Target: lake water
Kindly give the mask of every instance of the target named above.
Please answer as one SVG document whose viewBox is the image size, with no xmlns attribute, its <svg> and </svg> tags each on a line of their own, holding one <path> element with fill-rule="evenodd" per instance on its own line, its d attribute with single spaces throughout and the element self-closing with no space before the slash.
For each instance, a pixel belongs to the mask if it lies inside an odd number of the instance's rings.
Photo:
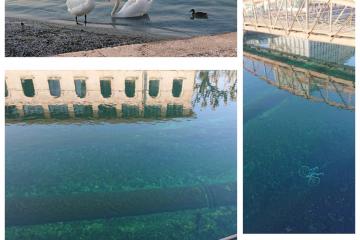
<svg viewBox="0 0 360 240">
<path fill-rule="evenodd" d="M 22 91 L 15 93 L 9 82 L 17 80 L 7 78 L 7 85 L 9 89 L 6 125 L 6 176 L 7 224 L 6 233 L 7 239 L 105 239 L 146 239 L 217 239 L 236 233 L 236 72 L 205 71 L 196 73 L 195 78 L 183 79 L 179 98 L 168 100 L 166 93 L 159 90 L 161 109 L 165 108 L 166 114 L 153 114 L 133 115 L 122 105 L 122 117 L 103 105 L 97 111 L 93 106 L 89 117 L 80 116 L 74 105 L 75 117 L 71 112 L 54 114 L 49 107 L 50 115 L 42 114 L 35 115 L 36 110 L 24 106 L 22 114 L 14 114 L 14 109 L 10 107 L 13 100 L 21 105 L 27 105 L 22 98 Z M 102 199 L 104 195 L 116 198 L 126 203 L 119 208 L 111 199 L 105 198 L 110 203 L 92 202 L 96 198 Z M 112 211 L 102 214 L 106 218 L 89 216 L 101 208 L 110 206 Z M 40 207 L 34 216 L 26 214 L 23 210 L 30 206 Z M 20 210 L 22 219 L 9 206 L 18 207 L 17 202 L 23 206 Z M 45 89 L 35 81 L 35 100 L 37 89 Z M 80 212 L 82 208 L 88 204 L 91 211 Z M 42 215 L 40 208 L 46 208 L 50 214 Z M 52 98 L 48 97 L 40 100 L 47 104 Z M 75 209 L 68 203 L 81 204 Z M 68 79 L 63 79 L 59 81 L 64 86 Z M 90 90 L 88 97 L 94 96 L 94 90 Z M 63 95 L 53 101 L 60 101 L 67 94 Z M 63 100 L 63 104 L 70 106 L 70 102 Z M 115 213 L 122 217 L 108 217 Z M 69 215 L 63 213 L 70 210 L 74 212 Z M 171 80 L 161 79 L 160 86 L 166 81 Z M 32 103 L 40 108 L 41 103 Z M 65 208 L 58 213 L 56 208 Z M 172 105 L 171 101 L 176 101 L 176 105 Z M 57 207 L 51 205 L 60 202 Z M 87 89 L 91 88 L 88 81 Z M 178 91 L 173 89 L 173 95 Z M 130 216 L 123 216 L 126 212 Z"/>
<path fill-rule="evenodd" d="M 250 33 L 245 36 L 244 43 L 251 44 L 288 53 L 302 56 L 307 57 L 329 63 L 333 63 L 355 67 L 355 48 L 353 47 L 339 45 L 321 42 L 317 42 L 293 37 L 288 37 L 257 33 Z"/>
<path fill-rule="evenodd" d="M 113 5 L 110 1 L 96 1 L 96 7 L 88 16 L 89 26 L 95 26 L 101 28 L 115 28 L 120 31 L 128 31 L 137 33 L 181 37 L 185 37 L 201 35 L 213 34 L 236 31 L 236 0 L 198 0 L 194 1 L 174 0 L 155 0 L 148 14 L 148 18 L 136 19 L 118 19 L 112 20 L 110 15 Z M 32 18 L 48 21 L 59 21 L 68 24 L 75 24 L 74 17 L 69 14 L 64 0 L 6 0 L 6 16 Z M 202 19 L 190 20 L 191 13 L 189 11 L 193 8 L 198 11 L 203 11 L 208 13 L 209 19 Z M 80 21 L 84 21 L 82 16 Z"/>
<path fill-rule="evenodd" d="M 262 57 L 245 53 L 244 62 L 244 232 L 249 233 L 354 233 L 355 229 L 355 103 L 355 83 L 305 69 L 295 68 L 287 63 L 281 63 Z M 321 55 L 315 55 L 320 59 Z"/>
</svg>

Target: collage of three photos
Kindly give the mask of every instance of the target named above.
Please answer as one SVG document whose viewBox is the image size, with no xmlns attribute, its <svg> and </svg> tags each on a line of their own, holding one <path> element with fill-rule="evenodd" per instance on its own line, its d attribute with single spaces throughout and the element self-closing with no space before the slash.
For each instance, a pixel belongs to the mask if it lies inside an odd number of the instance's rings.
<svg viewBox="0 0 360 240">
<path fill-rule="evenodd" d="M 190 61 L 216 58 L 240 60 L 241 68 L 230 70 L 162 70 L 148 70 L 146 66 L 141 70 L 101 70 L 101 63 L 97 70 L 21 69 L 5 69 L 5 234 L 5 240 L 101 240 L 120 239 L 223 240 L 244 239 L 252 234 L 355 234 L 355 0 L 90 0 L 5 0 L 5 60 L 39 59 L 46 57 L 55 63 L 63 58 L 80 59 L 113 57 L 118 63 L 137 56 L 151 61 L 156 57 L 188 57 Z M 242 192 L 241 206 L 238 200 L 240 185 Z M 241 175 L 237 170 L 240 163 L 242 171 Z M 241 35 L 242 45 L 237 44 Z M 241 56 L 236 52 L 242 47 Z M 240 127 L 243 135 L 237 134 Z M 243 112 L 239 114 L 239 103 Z M 242 225 L 239 231 L 239 217 Z M 240 17 L 242 25 L 237 24 Z"/>
</svg>

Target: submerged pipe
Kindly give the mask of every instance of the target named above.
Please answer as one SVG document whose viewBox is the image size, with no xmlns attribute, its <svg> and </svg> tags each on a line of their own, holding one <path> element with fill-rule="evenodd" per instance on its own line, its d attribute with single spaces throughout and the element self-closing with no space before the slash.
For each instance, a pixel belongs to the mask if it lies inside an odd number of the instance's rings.
<svg viewBox="0 0 360 240">
<path fill-rule="evenodd" d="M 126 192 L 82 193 L 62 196 L 44 197 L 32 197 L 10 198 L 6 199 L 6 227 L 15 226 L 41 224 L 70 221 L 132 216 L 174 211 L 231 205 L 236 205 L 236 183 L 214 185 L 186 187 L 166 189 L 149 189 Z"/>
</svg>

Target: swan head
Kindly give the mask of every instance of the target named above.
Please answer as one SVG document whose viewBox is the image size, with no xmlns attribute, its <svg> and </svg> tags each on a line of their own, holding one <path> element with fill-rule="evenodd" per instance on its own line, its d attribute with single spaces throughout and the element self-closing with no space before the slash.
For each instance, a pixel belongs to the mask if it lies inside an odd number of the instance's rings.
<svg viewBox="0 0 360 240">
<path fill-rule="evenodd" d="M 195 11 L 196 10 L 192 9 L 189 11 L 192 12 L 193 15 L 195 12 Z"/>
</svg>

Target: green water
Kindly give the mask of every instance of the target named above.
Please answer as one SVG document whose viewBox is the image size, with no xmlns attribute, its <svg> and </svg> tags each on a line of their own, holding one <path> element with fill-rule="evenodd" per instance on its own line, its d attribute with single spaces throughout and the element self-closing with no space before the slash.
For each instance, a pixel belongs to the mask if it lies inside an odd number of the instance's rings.
<svg viewBox="0 0 360 240">
<path fill-rule="evenodd" d="M 355 114 L 354 110 L 355 98 L 355 87 L 353 82 L 344 80 L 329 82 L 329 76 L 318 75 L 314 76 L 304 69 L 297 70 L 291 66 L 279 67 L 278 63 L 262 58 L 262 60 L 249 56 L 244 58 L 244 233 L 355 233 Z"/>
<path fill-rule="evenodd" d="M 236 182 L 236 81 L 230 80 L 226 73 L 220 73 L 216 79 L 210 77 L 215 72 L 203 72 L 197 74 L 194 84 L 191 115 L 172 118 L 129 119 L 118 122 L 105 119 L 76 119 L 72 121 L 59 119 L 46 120 L 42 119 L 7 121 L 6 128 L 6 200 L 11 201 L 16 199 L 41 198 L 68 196 L 84 193 L 121 192 L 126 196 L 127 192 L 160 189 L 202 188 L 215 184 L 230 184 Z M 114 218 L 51 223 L 36 225 L 6 227 L 6 239 L 193 239 L 216 239 L 236 233 L 236 206 L 213 203 L 206 208 L 192 209 L 177 211 L 166 211 L 145 215 Z"/>
</svg>

